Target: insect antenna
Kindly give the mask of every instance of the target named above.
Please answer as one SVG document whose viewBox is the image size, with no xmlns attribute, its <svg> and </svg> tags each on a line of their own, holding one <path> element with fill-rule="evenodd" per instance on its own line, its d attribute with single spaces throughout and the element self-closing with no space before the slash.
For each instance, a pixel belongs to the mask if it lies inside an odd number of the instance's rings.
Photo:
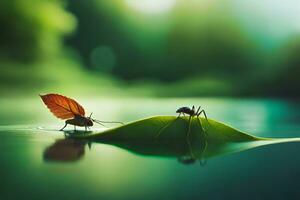
<svg viewBox="0 0 300 200">
<path fill-rule="evenodd" d="M 91 117 L 93 113 L 91 113 L 89 117 L 86 118 L 88 118 L 94 122 L 99 124 L 105 127 L 108 127 L 103 124 L 105 123 L 118 123 L 124 125 L 124 123 L 123 122 L 111 121 L 102 121 L 94 119 L 91 118 Z"/>
<path fill-rule="evenodd" d="M 106 126 L 102 123 L 96 120 L 92 119 L 91 118 L 92 121 L 101 125 L 107 128 L 109 127 Z"/>
<path fill-rule="evenodd" d="M 98 123 L 102 125 L 104 123 L 118 123 L 124 125 L 124 123 L 123 122 L 113 121 L 102 121 L 94 119 L 91 119 L 92 121 Z"/>
</svg>

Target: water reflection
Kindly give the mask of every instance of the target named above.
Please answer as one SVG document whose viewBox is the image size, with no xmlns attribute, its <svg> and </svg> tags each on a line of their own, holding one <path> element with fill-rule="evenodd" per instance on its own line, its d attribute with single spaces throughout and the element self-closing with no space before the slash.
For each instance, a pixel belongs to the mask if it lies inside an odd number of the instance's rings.
<svg viewBox="0 0 300 200">
<path fill-rule="evenodd" d="M 191 134 L 189 138 L 183 139 L 176 139 L 168 140 L 162 137 L 151 140 L 127 140 L 125 139 L 121 140 L 101 139 L 97 138 L 91 139 L 85 139 L 73 138 L 75 134 L 80 136 L 88 134 L 94 134 L 91 132 L 75 131 L 64 131 L 65 139 L 61 139 L 56 141 L 50 146 L 45 149 L 44 154 L 44 161 L 73 162 L 80 159 L 84 156 L 85 152 L 85 146 L 87 145 L 91 151 L 93 144 L 107 144 L 115 146 L 121 148 L 138 155 L 147 156 L 166 157 L 170 157 L 178 160 L 179 163 L 188 165 L 189 164 L 194 164 L 197 160 L 203 166 L 204 154 L 207 148 L 207 143 L 206 138 L 204 134 L 200 128 L 197 132 L 199 134 Z M 186 132 L 181 133 L 186 135 Z"/>
<path fill-rule="evenodd" d="M 212 120 L 209 120 L 210 128 L 205 131 L 197 119 L 192 119 L 190 128 L 189 137 L 187 137 L 187 122 L 185 118 L 180 118 L 164 129 L 164 133 L 156 138 L 157 132 L 164 125 L 177 118 L 172 116 L 167 116 L 163 117 L 153 117 L 137 121 L 121 127 L 100 132 L 85 132 L 81 131 L 73 132 L 65 131 L 66 138 L 62 140 L 58 140 L 44 151 L 44 161 L 57 161 L 72 162 L 80 159 L 84 156 L 86 144 L 91 149 L 92 145 L 97 143 L 110 145 L 124 149 L 132 153 L 143 156 L 165 157 L 177 159 L 179 163 L 188 165 L 196 163 L 198 160 L 201 165 L 205 164 L 206 160 L 212 157 L 243 151 L 252 148 L 272 144 L 284 142 L 299 142 L 300 138 L 273 139 L 259 138 L 243 133 Z"/>
<path fill-rule="evenodd" d="M 25 197 L 42 197 L 46 199 L 111 199 L 115 200 L 124 199 L 139 199 L 147 194 L 151 194 L 162 199 L 225 199 L 244 199 L 248 194 L 251 199 L 297 199 L 299 195 L 299 175 L 300 159 L 298 155 L 300 143 L 296 144 L 279 144 L 240 153 L 236 153 L 257 146 L 265 144 L 267 141 L 239 143 L 221 144 L 214 139 L 210 139 L 201 162 L 208 161 L 207 165 L 201 167 L 198 160 L 194 161 L 188 156 L 177 157 L 171 155 L 145 154 L 141 152 L 136 152 L 133 146 L 127 145 L 117 147 L 112 140 L 107 141 L 91 141 L 91 152 L 88 148 L 88 141 L 79 140 L 84 143 L 81 157 L 77 155 L 77 161 L 71 162 L 55 160 L 55 156 L 46 160 L 43 154 L 57 139 L 62 137 L 62 133 L 57 131 L 60 127 L 60 122 L 39 106 L 35 106 L 40 102 L 26 100 L 18 101 L 12 98 L 5 101 L 1 100 L 1 123 L 12 126 L 1 126 L 1 161 L 2 166 L 0 172 L 2 183 L 1 199 L 21 199 Z M 105 100 L 83 97 L 83 104 L 96 113 L 98 118 L 105 120 L 118 119 L 126 122 L 145 117 L 158 114 L 171 114 L 179 105 L 204 104 L 210 118 L 225 122 L 239 129 L 258 136 L 271 137 L 299 137 L 300 129 L 300 105 L 293 105 L 285 101 L 228 100 L 220 99 L 161 99 Z M 169 133 L 164 133 L 161 137 L 171 137 L 175 130 L 171 127 Z M 104 131 L 100 126 L 93 128 L 93 133 Z M 62 147 L 56 151 L 63 154 L 68 151 Z M 73 149 L 71 141 L 61 145 L 64 146 L 70 144 L 68 148 Z M 262 117 L 255 118 L 257 108 Z M 181 129 L 177 127 L 185 135 L 186 124 Z M 47 129 L 34 129 L 39 126 L 48 127 Z M 234 155 L 223 156 L 224 153 L 235 153 Z M 181 165 L 177 160 L 191 164 Z M 196 145 L 194 139 L 192 143 L 194 149 Z M 147 131 L 139 132 L 146 135 Z M 67 155 L 57 155 L 62 157 Z M 133 189 L 138 186 L 138 190 Z"/>
<path fill-rule="evenodd" d="M 84 141 L 67 138 L 65 139 L 61 139 L 56 141 L 50 146 L 46 148 L 43 155 L 43 159 L 46 161 L 52 161 L 69 162 L 73 162 L 79 160 L 84 156 L 85 152 L 85 148 L 86 142 Z"/>
<path fill-rule="evenodd" d="M 195 151 L 195 149 L 190 150 L 188 146 L 188 142 L 184 145 L 175 145 L 180 143 L 179 141 L 174 143 L 172 142 L 167 142 L 161 147 L 162 143 L 152 143 L 139 141 L 139 142 L 121 141 L 117 143 L 111 144 L 128 150 L 136 154 L 147 156 L 170 157 L 177 158 L 178 162 L 182 164 L 194 164 L 197 160 L 203 166 L 203 160 L 200 152 L 204 150 L 201 145 L 197 147 L 199 148 Z M 56 140 L 51 146 L 47 147 L 44 151 L 43 157 L 44 161 L 51 162 L 72 162 L 77 161 L 83 158 L 85 154 L 85 149 L 87 145 L 90 150 L 93 150 L 92 145 L 100 142 L 94 142 L 90 140 L 80 140 L 66 137 L 65 139 Z M 103 142 L 102 143 L 110 144 L 108 142 Z M 196 155 L 194 152 L 199 152 Z M 195 154 L 197 157 L 194 157 Z"/>
</svg>

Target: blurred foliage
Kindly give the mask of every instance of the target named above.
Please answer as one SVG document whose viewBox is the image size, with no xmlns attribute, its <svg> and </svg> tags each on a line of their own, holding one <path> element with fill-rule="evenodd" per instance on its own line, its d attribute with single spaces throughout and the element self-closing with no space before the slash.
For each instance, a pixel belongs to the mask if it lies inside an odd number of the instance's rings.
<svg viewBox="0 0 300 200">
<path fill-rule="evenodd" d="M 13 59 L 27 61 L 33 61 L 39 58 L 47 57 L 54 54 L 61 49 L 64 35 L 74 30 L 76 23 L 74 16 L 68 12 L 64 10 L 64 3 L 60 0 L 14 0 L 0 0 L 0 15 L 1 33 L 0 42 L 1 44 L 0 49 L 0 53 Z"/>
<path fill-rule="evenodd" d="M 257 67 L 260 57 L 256 54 L 257 48 L 237 26 L 235 26 L 233 16 L 229 15 L 228 11 L 223 11 L 211 9 L 203 14 L 196 12 L 188 12 L 193 7 L 181 6 L 177 6 L 173 14 L 166 21 L 162 15 L 162 21 L 158 22 L 158 19 L 139 16 L 144 23 L 142 26 L 138 20 L 134 22 L 138 25 L 133 25 L 132 18 L 135 14 L 125 10 L 118 10 L 118 14 L 111 14 L 107 3 L 100 2 L 96 0 L 88 1 L 72 1 L 68 7 L 78 19 L 78 23 L 79 27 L 76 34 L 70 39 L 68 43 L 78 50 L 87 66 L 95 70 L 91 58 L 91 54 L 95 48 L 102 45 L 110 47 L 115 53 L 117 61 L 117 65 L 112 69 L 112 73 L 125 79 L 143 79 L 147 78 L 165 81 L 171 81 L 188 78 L 192 76 L 204 77 L 208 75 L 213 75 L 217 78 L 233 78 L 239 74 L 247 74 Z M 116 17 L 122 18 L 121 22 L 115 22 Z M 154 31 L 150 28 L 144 26 L 156 26 Z M 118 9 L 117 4 L 113 9 Z M 101 66 L 96 69 L 101 69 Z"/>
<path fill-rule="evenodd" d="M 300 81 L 299 77 L 300 71 L 300 59 L 299 55 L 300 49 L 300 37 L 296 37 L 289 40 L 285 46 L 281 50 L 279 54 L 280 60 L 276 65 L 285 66 L 283 67 L 274 67 L 280 69 L 277 74 L 276 72 L 273 77 L 267 79 L 264 86 L 261 88 L 265 89 L 265 93 L 274 96 L 274 95 L 287 96 L 300 96 Z"/>
<path fill-rule="evenodd" d="M 155 1 L 145 0 L 114 0 L 110 1 L 92 0 L 1 0 L 0 5 L 0 66 L 0 91 L 21 93 L 34 92 L 49 89 L 78 92 L 99 92 L 109 94 L 141 94 L 161 96 L 211 96 L 215 95 L 230 96 L 265 96 L 269 95 L 300 96 L 300 79 L 296 76 L 300 71 L 300 59 L 298 53 L 300 44 L 299 33 L 295 32 L 296 20 L 291 20 L 290 13 L 286 11 L 279 16 L 270 17 L 273 13 L 267 8 L 280 7 L 281 3 L 266 3 L 267 6 L 248 8 L 249 2 L 237 2 L 237 0 L 216 1 L 178 0 Z M 285 21 L 291 21 L 289 28 Z M 257 16 L 251 18 L 256 12 Z M 289 29 L 293 30 L 292 35 Z"/>
</svg>

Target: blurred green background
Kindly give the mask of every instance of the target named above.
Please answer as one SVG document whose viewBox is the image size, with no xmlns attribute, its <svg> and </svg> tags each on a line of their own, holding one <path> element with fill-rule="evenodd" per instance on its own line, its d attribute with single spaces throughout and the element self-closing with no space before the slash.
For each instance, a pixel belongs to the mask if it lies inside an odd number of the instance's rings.
<svg viewBox="0 0 300 200">
<path fill-rule="evenodd" d="M 66 0 L 0 0 L 0 134 L 1 140 L 0 199 L 114 199 L 185 199 L 299 199 L 299 172 L 300 166 L 299 143 L 274 145 L 210 159 L 204 167 L 199 164 L 187 166 L 178 163 L 177 158 L 144 157 L 114 146 L 94 143 L 92 148 L 80 147 L 82 159 L 72 163 L 59 163 L 49 162 L 45 159 L 44 152 L 65 136 L 58 130 L 65 124 L 53 116 L 37 95 L 54 92 L 76 99 L 86 110 L 87 115 L 93 112 L 93 117 L 100 120 L 128 122 L 155 115 L 173 115 L 180 106 L 201 105 L 206 110 L 208 117 L 227 124 L 247 133 L 262 137 L 300 137 L 300 104 L 296 98 L 300 95 L 300 55 L 300 0 Z M 90 130 L 97 131 L 102 130 L 100 125 L 96 125 Z M 63 148 L 62 154 L 69 152 L 68 148 Z M 65 130 L 74 130 L 71 125 Z"/>
<path fill-rule="evenodd" d="M 31 95 L 39 93 L 55 92 L 69 94 L 94 94 L 106 96 L 157 96 L 161 97 L 192 96 L 222 96 L 297 97 L 300 93 L 300 80 L 298 76 L 300 69 L 300 3 L 296 0 L 288 0 L 284 2 L 277 0 L 227 0 L 221 1 L 211 0 L 37 0 L 0 0 L 0 95 Z"/>
</svg>

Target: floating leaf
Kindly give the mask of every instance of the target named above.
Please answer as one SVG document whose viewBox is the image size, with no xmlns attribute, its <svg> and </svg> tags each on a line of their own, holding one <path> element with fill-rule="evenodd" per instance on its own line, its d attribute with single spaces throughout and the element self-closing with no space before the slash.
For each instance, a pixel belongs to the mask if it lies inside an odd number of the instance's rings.
<svg viewBox="0 0 300 200">
<path fill-rule="evenodd" d="M 48 94 L 44 95 L 40 95 L 40 96 L 45 104 L 54 115 L 59 118 L 64 119 L 68 119 L 72 118 L 76 115 L 84 116 L 85 114 L 84 108 L 74 100 L 70 98 L 57 94 Z"/>
<path fill-rule="evenodd" d="M 224 124 L 209 119 L 209 124 L 205 119 L 200 118 L 201 122 L 195 117 L 191 122 L 191 127 L 189 137 L 187 137 L 188 123 L 188 118 L 186 117 L 179 118 L 172 116 L 156 116 L 126 124 L 117 128 L 109 129 L 99 133 L 83 134 L 71 134 L 70 137 L 74 139 L 82 139 L 86 142 L 91 143 L 104 143 L 114 145 L 128 150 L 137 154 L 153 156 L 173 157 L 177 157 L 180 162 L 189 163 L 197 159 L 201 160 L 220 155 L 237 152 L 260 146 L 284 142 L 299 142 L 300 138 L 274 139 L 257 137 L 244 133 Z M 157 138 L 158 132 L 164 128 L 164 129 Z"/>
</svg>

